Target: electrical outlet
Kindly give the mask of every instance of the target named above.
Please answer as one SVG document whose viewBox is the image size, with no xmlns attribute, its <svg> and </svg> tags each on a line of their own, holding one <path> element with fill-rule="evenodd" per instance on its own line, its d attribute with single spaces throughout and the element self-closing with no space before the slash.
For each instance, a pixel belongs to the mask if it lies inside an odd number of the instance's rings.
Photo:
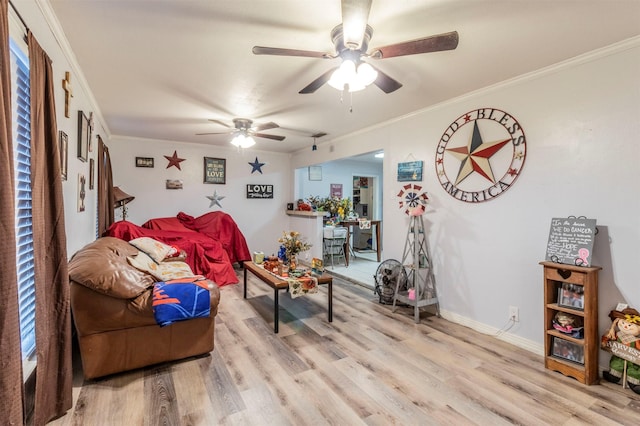
<svg viewBox="0 0 640 426">
<path fill-rule="evenodd" d="M 515 322 L 519 322 L 519 308 L 515 306 L 510 306 L 509 309 L 509 319 L 514 321 Z"/>
</svg>

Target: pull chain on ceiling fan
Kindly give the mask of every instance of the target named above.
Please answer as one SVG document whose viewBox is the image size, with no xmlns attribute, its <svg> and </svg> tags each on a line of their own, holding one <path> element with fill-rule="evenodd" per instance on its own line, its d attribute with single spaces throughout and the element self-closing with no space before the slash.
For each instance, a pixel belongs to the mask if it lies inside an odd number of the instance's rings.
<svg viewBox="0 0 640 426">
<path fill-rule="evenodd" d="M 331 33 L 331 38 L 335 48 L 336 54 L 294 49 L 254 46 L 252 52 L 257 55 L 267 55 L 290 56 L 330 59 L 340 58 L 342 62 L 340 66 L 332 68 L 326 72 L 299 91 L 300 95 L 313 93 L 326 83 L 339 90 L 352 92 L 362 90 L 370 84 L 374 84 L 386 93 L 391 93 L 401 88 L 402 84 L 362 59 L 384 59 L 401 56 L 450 50 L 456 49 L 458 42 L 458 33 L 455 31 L 376 48 L 367 54 L 368 45 L 373 34 L 373 29 L 367 24 L 372 0 L 342 0 L 342 23 L 334 28 Z"/>
</svg>

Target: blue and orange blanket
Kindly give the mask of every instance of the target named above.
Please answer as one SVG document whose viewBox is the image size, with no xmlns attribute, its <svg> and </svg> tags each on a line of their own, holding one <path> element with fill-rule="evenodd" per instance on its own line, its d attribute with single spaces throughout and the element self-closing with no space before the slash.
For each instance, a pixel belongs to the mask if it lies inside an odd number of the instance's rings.
<svg viewBox="0 0 640 426">
<path fill-rule="evenodd" d="M 208 286 L 208 280 L 204 279 L 198 279 L 194 277 L 187 277 L 185 278 L 177 279 L 164 282 L 158 282 L 154 284 L 152 305 L 156 322 L 162 327 L 177 321 L 181 321 L 201 317 L 208 317 L 210 314 L 210 296 Z"/>
</svg>

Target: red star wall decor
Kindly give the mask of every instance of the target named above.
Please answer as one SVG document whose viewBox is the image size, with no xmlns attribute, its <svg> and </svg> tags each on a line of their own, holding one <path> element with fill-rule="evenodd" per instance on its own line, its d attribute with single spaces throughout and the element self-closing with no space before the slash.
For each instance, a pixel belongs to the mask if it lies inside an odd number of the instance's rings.
<svg viewBox="0 0 640 426">
<path fill-rule="evenodd" d="M 177 151 L 174 151 L 173 155 L 171 156 L 164 156 L 169 162 L 169 163 L 166 168 L 168 169 L 172 166 L 174 166 L 180 170 L 181 170 L 180 163 L 180 162 L 185 161 L 185 159 L 179 158 L 177 155 Z"/>
</svg>

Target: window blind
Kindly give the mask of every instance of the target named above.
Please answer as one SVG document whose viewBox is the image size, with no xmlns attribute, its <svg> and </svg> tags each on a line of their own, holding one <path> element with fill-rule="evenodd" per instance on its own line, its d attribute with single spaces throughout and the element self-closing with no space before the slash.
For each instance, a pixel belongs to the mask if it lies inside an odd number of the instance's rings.
<svg viewBox="0 0 640 426">
<path fill-rule="evenodd" d="M 30 136 L 30 89 L 29 66 L 28 58 L 12 39 L 10 45 L 12 92 L 14 155 L 16 199 L 16 227 L 18 290 L 19 294 L 20 327 L 22 358 L 26 359 L 35 353 L 35 289 L 33 239 L 32 224 L 32 201 L 30 171 L 31 163 Z"/>
</svg>

